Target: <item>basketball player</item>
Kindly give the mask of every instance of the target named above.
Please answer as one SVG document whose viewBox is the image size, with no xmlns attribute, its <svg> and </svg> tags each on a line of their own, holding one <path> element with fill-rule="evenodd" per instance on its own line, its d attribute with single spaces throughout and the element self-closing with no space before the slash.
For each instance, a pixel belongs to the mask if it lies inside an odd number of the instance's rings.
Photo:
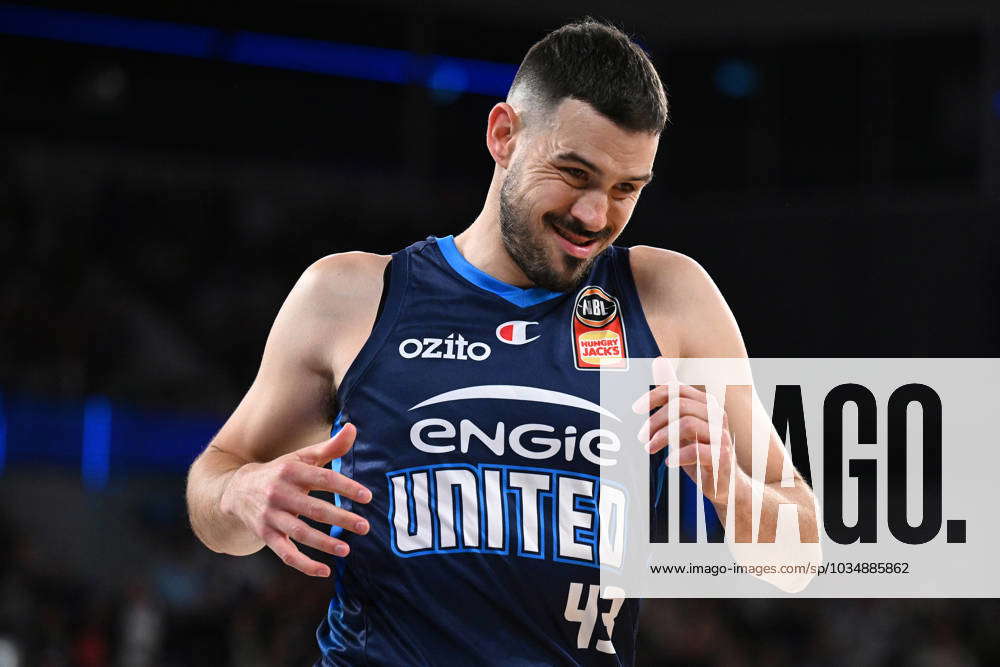
<svg viewBox="0 0 1000 667">
<path fill-rule="evenodd" d="M 661 248 L 613 246 L 647 185 L 668 109 L 662 81 L 644 52 L 616 28 L 589 21 L 560 27 L 531 48 L 520 67 L 506 101 L 496 104 L 488 115 L 486 144 L 496 165 L 484 208 L 460 235 L 427 238 L 389 256 L 351 252 L 324 257 L 307 269 L 284 303 L 268 338 L 258 375 L 242 402 L 190 470 L 187 495 L 193 530 L 210 549 L 241 556 L 269 546 L 288 566 L 317 577 L 333 576 L 331 605 L 317 632 L 323 664 L 633 664 L 638 607 L 635 600 L 607 599 L 599 589 L 598 521 L 600 467 L 609 454 L 598 426 L 598 369 L 620 367 L 628 357 L 747 357 L 737 325 L 714 283 L 693 259 Z M 696 476 L 694 452 L 708 440 L 708 396 L 692 387 L 683 387 L 680 401 L 681 437 L 668 461 Z M 798 476 L 796 488 L 780 488 L 781 455 L 770 457 L 763 512 L 773 517 L 780 502 L 798 504 L 803 537 L 816 533 L 811 492 Z M 737 493 L 746 491 L 748 452 L 734 451 L 727 425 L 745 422 L 749 405 L 728 405 L 721 466 L 738 462 Z M 665 456 L 667 411 L 658 409 L 648 423 L 645 440 L 653 456 Z M 334 555 L 333 569 L 300 553 L 295 541 Z M 667 395 L 657 390 L 638 400 L 640 412 L 665 405 Z M 307 494 L 317 489 L 338 493 L 337 507 Z M 330 535 L 306 525 L 300 515 L 331 525 Z M 340 409 L 334 419 L 328 408 L 332 394 Z M 726 496 L 707 499 L 724 512 Z"/>
</svg>

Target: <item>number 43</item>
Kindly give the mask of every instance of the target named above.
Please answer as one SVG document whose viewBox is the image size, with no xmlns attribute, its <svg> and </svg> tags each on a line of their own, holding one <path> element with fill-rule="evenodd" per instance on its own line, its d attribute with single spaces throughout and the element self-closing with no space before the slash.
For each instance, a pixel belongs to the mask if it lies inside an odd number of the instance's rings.
<svg viewBox="0 0 1000 667">
<path fill-rule="evenodd" d="M 567 602 L 564 616 L 567 621 L 580 623 L 577 641 L 578 648 L 585 649 L 589 647 L 598 613 L 598 599 L 613 600 L 609 611 L 600 615 L 607 631 L 607 639 L 597 640 L 595 648 L 599 651 L 610 654 L 615 654 L 612 638 L 616 617 L 624 601 L 624 597 L 612 597 L 607 588 L 602 592 L 599 585 L 589 585 L 588 589 L 586 606 L 581 605 L 581 600 L 584 584 L 580 583 L 571 583 L 569 588 Z"/>
</svg>

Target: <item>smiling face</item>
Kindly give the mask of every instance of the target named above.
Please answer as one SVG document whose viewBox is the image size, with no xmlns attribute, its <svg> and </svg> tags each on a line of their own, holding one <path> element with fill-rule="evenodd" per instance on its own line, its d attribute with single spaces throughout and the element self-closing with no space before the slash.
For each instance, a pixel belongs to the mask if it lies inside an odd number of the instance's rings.
<svg viewBox="0 0 1000 667">
<path fill-rule="evenodd" d="M 567 98 L 545 119 L 526 123 L 524 138 L 515 151 L 500 190 L 499 218 L 501 239 L 509 255 L 534 285 L 555 291 L 569 291 L 581 281 L 598 255 L 619 236 L 629 219 L 643 187 L 652 177 L 651 170 L 659 139 L 657 134 L 624 130 L 582 101 Z"/>
</svg>

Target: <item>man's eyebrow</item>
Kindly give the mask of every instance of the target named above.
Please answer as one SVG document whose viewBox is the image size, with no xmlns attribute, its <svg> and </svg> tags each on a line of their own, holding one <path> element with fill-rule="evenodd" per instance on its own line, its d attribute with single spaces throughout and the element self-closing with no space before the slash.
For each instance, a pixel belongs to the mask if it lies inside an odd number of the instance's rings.
<svg viewBox="0 0 1000 667">
<path fill-rule="evenodd" d="M 574 151 L 569 151 L 556 155 L 557 159 L 573 161 L 581 163 L 595 173 L 600 175 L 604 172 L 596 165 L 583 157 Z M 653 177 L 653 172 L 652 171 L 643 175 L 628 177 L 622 180 L 627 181 L 638 181 L 646 183 L 650 182 Z"/>
<path fill-rule="evenodd" d="M 643 182 L 647 184 L 653 180 L 654 175 L 652 170 L 644 175 L 630 178 L 629 181 L 639 181 Z"/>
</svg>

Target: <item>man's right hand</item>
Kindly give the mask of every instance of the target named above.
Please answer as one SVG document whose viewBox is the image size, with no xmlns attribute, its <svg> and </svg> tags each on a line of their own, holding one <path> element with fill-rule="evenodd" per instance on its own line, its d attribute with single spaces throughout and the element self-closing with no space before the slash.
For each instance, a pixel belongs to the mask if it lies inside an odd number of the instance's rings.
<svg viewBox="0 0 1000 667">
<path fill-rule="evenodd" d="M 310 490 L 330 491 L 360 503 L 368 503 L 373 495 L 369 490 L 351 479 L 324 466 L 330 461 L 347 453 L 353 445 L 357 429 L 351 424 L 345 424 L 337 435 L 325 441 L 287 454 L 265 463 L 247 463 L 233 473 L 221 495 L 220 510 L 239 519 L 259 539 L 278 555 L 284 563 L 308 575 L 326 577 L 331 573 L 328 566 L 305 556 L 291 540 L 337 556 L 346 556 L 350 549 L 346 543 L 312 527 L 297 517 L 304 516 L 326 524 L 335 525 L 361 535 L 368 533 L 369 523 L 358 515 L 309 495 Z"/>
</svg>

